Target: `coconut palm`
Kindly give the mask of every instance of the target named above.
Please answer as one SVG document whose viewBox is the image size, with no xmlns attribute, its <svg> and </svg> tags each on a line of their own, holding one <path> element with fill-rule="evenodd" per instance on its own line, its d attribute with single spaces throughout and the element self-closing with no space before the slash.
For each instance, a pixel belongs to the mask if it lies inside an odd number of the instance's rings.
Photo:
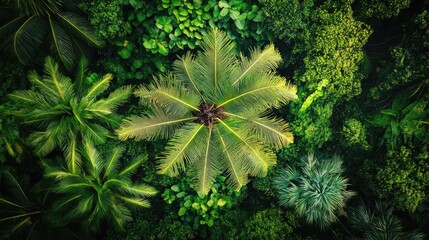
<svg viewBox="0 0 429 240">
<path fill-rule="evenodd" d="M 358 239 L 371 240 L 388 240 L 392 239 L 411 240 L 420 240 L 424 239 L 425 235 L 416 231 L 409 232 L 405 232 L 403 228 L 401 220 L 393 214 L 393 207 L 389 205 L 380 202 L 376 202 L 374 212 L 363 205 L 363 204 L 352 210 L 349 215 L 349 219 L 351 224 L 353 228 L 362 233 L 363 237 Z"/>
<path fill-rule="evenodd" d="M 42 0 L 38 1 L 20 0 L 3 0 L 6 7 L 1 9 L 0 38 L 0 48 L 7 48 L 12 50 L 20 62 L 27 63 L 33 60 L 35 56 L 39 55 L 41 50 L 48 49 L 57 56 L 68 70 L 71 70 L 83 53 L 82 48 L 86 45 L 91 45 L 97 47 L 102 47 L 105 43 L 98 37 L 92 33 L 91 27 L 85 16 L 78 13 L 77 8 L 78 1 L 68 0 Z"/>
<path fill-rule="evenodd" d="M 236 56 L 234 44 L 226 38 L 224 33 L 214 30 L 205 37 L 202 46 L 203 51 L 195 56 L 189 53 L 174 62 L 174 72 L 157 78 L 149 85 L 140 87 L 135 93 L 144 102 L 151 102 L 154 110 L 146 116 L 133 116 L 126 120 L 117 131 L 120 139 L 124 140 L 129 138 L 150 140 L 158 138 L 170 138 L 165 153 L 159 160 L 159 173 L 176 176 L 187 168 L 193 169 L 196 173 L 197 191 L 206 195 L 217 175 L 226 171 L 229 185 L 237 190 L 247 183 L 247 175 L 266 176 L 269 167 L 276 163 L 275 153 L 264 144 L 280 148 L 294 141 L 286 123 L 281 119 L 270 117 L 266 110 L 271 107 L 277 107 L 296 97 L 296 87 L 287 83 L 286 79 L 275 74 L 274 70 L 282 59 L 272 44 L 263 49 L 254 49 L 248 58 L 242 55 L 240 61 Z"/>
<path fill-rule="evenodd" d="M 91 86 L 85 86 L 84 81 L 85 60 L 81 60 L 79 70 L 74 84 L 68 77 L 61 74 L 58 70 L 58 65 L 51 57 L 47 57 L 45 63 L 45 74 L 42 78 L 33 70 L 28 76 L 35 89 L 31 90 L 24 90 L 16 91 L 8 96 L 20 104 L 21 108 L 16 114 L 24 119 L 23 124 L 31 124 L 37 127 L 41 131 L 36 131 L 30 135 L 30 143 L 35 146 L 37 155 L 44 156 L 51 152 L 56 147 L 61 147 L 67 154 L 68 165 L 71 172 L 75 173 L 81 161 L 80 155 L 77 150 L 77 145 L 82 136 L 88 138 L 96 143 L 103 143 L 110 132 L 100 124 L 108 126 L 116 126 L 120 121 L 120 117 L 114 113 L 115 109 L 126 100 L 131 94 L 131 88 L 127 86 L 118 89 L 112 92 L 107 98 L 99 99 L 97 97 L 108 88 L 112 78 L 112 74 L 107 74 L 97 81 Z"/>
<path fill-rule="evenodd" d="M 311 152 L 307 157 L 302 157 L 299 164 L 301 168 L 296 168 L 288 167 L 280 171 L 279 175 L 275 178 L 274 183 L 278 191 L 280 204 L 294 208 L 299 215 L 306 218 L 307 222 L 311 224 L 318 224 L 322 229 L 326 227 L 337 219 L 336 212 L 342 212 L 346 202 L 355 193 L 350 191 L 346 190 L 348 180 L 342 176 L 344 170 L 342 166 L 342 160 L 337 156 L 327 159 L 317 159 Z"/>
<path fill-rule="evenodd" d="M 79 147 L 86 164 L 82 166 L 77 173 L 70 173 L 67 168 L 50 163 L 44 162 L 45 170 L 45 177 L 57 179 L 52 190 L 61 196 L 53 206 L 53 210 L 61 215 L 66 223 L 77 219 L 81 222 L 85 230 L 95 231 L 99 229 L 101 222 L 105 220 L 113 226 L 119 229 L 123 229 L 125 222 L 132 220 L 131 212 L 129 207 L 149 207 L 150 203 L 145 198 L 156 194 L 157 190 L 150 186 L 140 183 L 132 183 L 131 176 L 146 158 L 140 156 L 128 162 L 120 163 L 121 156 L 123 151 L 121 148 L 116 148 L 108 155 L 104 156 L 100 155 L 89 141 L 84 140 L 82 146 Z"/>
</svg>

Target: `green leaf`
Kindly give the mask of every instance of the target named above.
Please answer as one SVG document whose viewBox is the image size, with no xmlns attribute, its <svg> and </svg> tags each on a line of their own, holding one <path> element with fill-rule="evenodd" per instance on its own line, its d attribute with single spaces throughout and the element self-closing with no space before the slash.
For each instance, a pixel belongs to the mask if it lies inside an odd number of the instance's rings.
<svg viewBox="0 0 429 240">
<path fill-rule="evenodd" d="M 168 33 L 169 33 L 173 30 L 173 26 L 170 24 L 166 24 L 163 28 L 164 31 Z"/>
<path fill-rule="evenodd" d="M 221 8 L 230 8 L 230 5 L 226 2 L 222 1 L 219 1 L 218 6 Z"/>
<path fill-rule="evenodd" d="M 187 10 L 185 8 L 181 7 L 179 9 L 179 13 L 181 16 L 185 16 L 185 17 L 189 15 Z"/>
<path fill-rule="evenodd" d="M 181 216 L 185 215 L 187 210 L 185 207 L 181 207 L 178 212 L 178 215 Z"/>
<path fill-rule="evenodd" d="M 180 0 L 172 0 L 172 5 L 176 7 L 179 6 L 183 5 L 182 4 L 182 1 Z"/>
<path fill-rule="evenodd" d="M 224 17 L 229 13 L 229 9 L 228 8 L 224 8 L 220 11 L 219 15 L 222 17 Z"/>
<path fill-rule="evenodd" d="M 171 190 L 172 190 L 176 192 L 180 192 L 181 191 L 180 187 L 181 186 L 177 184 L 172 186 L 171 185 Z"/>
<path fill-rule="evenodd" d="M 167 56 L 169 52 L 167 48 L 162 45 L 161 43 L 157 43 L 158 48 L 158 52 L 163 55 L 166 56 Z"/>
<path fill-rule="evenodd" d="M 126 48 L 122 48 L 118 53 L 118 55 L 119 55 L 124 59 L 128 59 L 131 55 L 131 51 Z"/>
<path fill-rule="evenodd" d="M 186 202 L 185 200 L 184 206 L 187 208 L 191 207 L 193 204 L 191 200 L 187 200 Z"/>
<path fill-rule="evenodd" d="M 217 203 L 219 207 L 220 207 L 224 206 L 227 202 L 223 199 L 221 199 L 223 198 L 219 199 Z"/>
<path fill-rule="evenodd" d="M 199 203 L 195 203 L 195 201 L 192 205 L 192 208 L 196 210 L 200 209 L 200 204 Z"/>
<path fill-rule="evenodd" d="M 139 22 L 143 22 L 145 20 L 146 16 L 146 14 L 145 16 L 142 12 L 138 12 L 140 13 L 137 13 L 137 18 Z"/>
</svg>

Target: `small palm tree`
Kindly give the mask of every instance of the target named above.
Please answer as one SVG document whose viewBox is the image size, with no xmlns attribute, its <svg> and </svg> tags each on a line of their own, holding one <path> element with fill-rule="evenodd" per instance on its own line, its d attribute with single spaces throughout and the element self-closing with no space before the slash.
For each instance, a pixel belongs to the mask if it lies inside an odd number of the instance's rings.
<svg viewBox="0 0 429 240">
<path fill-rule="evenodd" d="M 228 184 L 237 190 L 247 183 L 247 174 L 255 176 L 266 176 L 269 167 L 276 163 L 275 154 L 265 144 L 280 148 L 294 141 L 287 124 L 283 120 L 270 117 L 266 108 L 281 106 L 279 105 L 296 98 L 296 87 L 287 83 L 285 78 L 275 75 L 274 70 L 282 58 L 271 44 L 263 50 L 253 49 L 250 58 L 241 56 L 241 62 L 237 59 L 234 45 L 220 31 L 214 30 L 204 38 L 203 51 L 195 56 L 189 53 L 174 62 L 174 72 L 154 79 L 153 83 L 147 86 L 142 86 L 134 93 L 144 101 L 150 101 L 155 109 L 147 116 L 133 116 L 123 123 L 117 132 L 121 140 L 129 138 L 152 140 L 158 138 L 172 138 L 168 143 L 165 154 L 159 160 L 159 173 L 176 176 L 187 167 L 196 171 L 197 191 L 206 195 L 217 175 L 227 170 Z"/>
<path fill-rule="evenodd" d="M 36 131 L 30 135 L 30 141 L 32 145 L 36 147 L 36 154 L 44 156 L 51 152 L 55 147 L 61 147 L 67 153 L 68 165 L 71 172 L 76 173 L 78 167 L 81 162 L 80 154 L 77 150 L 77 145 L 82 137 L 86 137 L 96 143 L 103 143 L 110 132 L 99 123 L 109 126 L 117 126 L 120 121 L 120 117 L 114 114 L 115 109 L 121 104 L 126 101 L 131 94 L 131 87 L 126 87 L 120 88 L 112 92 L 107 98 L 101 99 L 96 98 L 108 88 L 112 78 L 112 74 L 106 74 L 99 80 L 89 87 L 85 86 L 84 81 L 84 70 L 86 65 L 84 59 L 79 63 L 80 67 L 74 84 L 69 78 L 63 75 L 58 70 L 58 65 L 51 57 L 47 57 L 45 63 L 45 74 L 42 78 L 34 71 L 30 72 L 29 78 L 35 88 L 32 90 L 24 90 L 16 91 L 8 96 L 19 103 L 22 108 L 16 114 L 24 119 L 23 123 L 37 126 L 42 131 Z"/>
<path fill-rule="evenodd" d="M 311 224 L 318 224 L 322 229 L 326 227 L 337 219 L 336 212 L 343 211 L 346 201 L 355 193 L 350 191 L 346 190 L 348 180 L 342 176 L 343 170 L 342 165 L 342 161 L 337 155 L 329 159 L 323 159 L 319 160 L 312 154 L 308 154 L 309 156 L 301 158 L 300 164 L 301 168 L 298 169 L 289 167 L 282 170 L 278 176 L 274 181 L 275 187 L 278 188 L 280 204 L 294 208 L 299 215 L 306 218 L 307 222 Z"/>
<path fill-rule="evenodd" d="M 362 233 L 363 237 L 358 239 L 370 240 L 391 239 L 421 240 L 425 238 L 424 234 L 415 231 L 409 232 L 405 232 L 400 219 L 393 215 L 393 210 L 392 206 L 378 202 L 376 202 L 374 212 L 363 205 L 358 206 L 357 208 L 353 209 L 349 215 L 349 219 L 351 224 L 353 228 Z"/>
<path fill-rule="evenodd" d="M 65 222 L 76 220 L 80 220 L 85 230 L 95 231 L 98 230 L 102 221 L 106 220 L 112 225 L 122 230 L 126 222 L 132 220 L 131 212 L 129 207 L 149 207 L 150 203 L 145 198 L 156 194 L 157 190 L 152 187 L 145 184 L 136 184 L 131 181 L 131 176 L 146 158 L 141 156 L 136 158 L 125 164 L 121 167 L 120 160 L 123 150 L 119 148 L 114 149 L 109 156 L 103 157 L 97 152 L 92 144 L 85 140 L 81 148 L 82 156 L 84 156 L 86 165 L 80 169 L 78 173 L 70 173 L 67 169 L 60 166 L 54 166 L 45 162 L 45 177 L 57 179 L 52 190 L 62 196 L 53 206 L 53 210 L 63 216 Z"/>
<path fill-rule="evenodd" d="M 71 70 L 83 53 L 82 48 L 86 45 L 90 45 L 98 47 L 102 47 L 104 43 L 99 37 L 92 33 L 91 27 L 87 19 L 76 11 L 78 1 L 68 0 L 42 0 L 38 1 L 20 0 L 3 0 L 6 4 L 6 8 L 1 9 L 2 20 L 0 24 L 0 48 L 8 47 L 16 55 L 20 62 L 25 63 L 30 62 L 36 56 L 40 54 L 40 50 L 49 49 L 57 56 L 68 70 Z"/>
<path fill-rule="evenodd" d="M 30 193 L 28 183 L 27 185 L 22 183 L 19 178 L 9 172 L 4 172 L 3 175 L 4 184 L 1 189 L 4 195 L 0 195 L 0 239 L 31 239 L 41 234 L 40 227 L 50 221 L 49 220 L 45 203 L 47 192 L 40 194 L 34 194 L 34 192 Z"/>
</svg>

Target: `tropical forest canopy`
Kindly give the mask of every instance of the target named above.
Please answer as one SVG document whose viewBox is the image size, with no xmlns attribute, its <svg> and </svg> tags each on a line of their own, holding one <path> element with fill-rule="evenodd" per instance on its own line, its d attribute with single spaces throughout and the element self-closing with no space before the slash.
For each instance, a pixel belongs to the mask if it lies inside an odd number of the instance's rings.
<svg viewBox="0 0 429 240">
<path fill-rule="evenodd" d="M 0 0 L 0 239 L 117 239 L 376 239 L 427 239 L 429 226 L 429 0 L 165 0 L 95 0 L 85 1 L 63 0 Z"/>
</svg>

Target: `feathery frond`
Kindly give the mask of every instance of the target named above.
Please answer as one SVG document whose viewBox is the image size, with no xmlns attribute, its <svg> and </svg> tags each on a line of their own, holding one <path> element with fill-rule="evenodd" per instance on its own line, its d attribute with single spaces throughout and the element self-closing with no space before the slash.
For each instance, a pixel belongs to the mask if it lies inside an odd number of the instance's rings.
<svg viewBox="0 0 429 240">
<path fill-rule="evenodd" d="M 44 162 L 45 168 L 45 177 L 55 179 L 53 190 L 60 196 L 54 204 L 55 211 L 62 214 L 66 222 L 78 220 L 82 221 L 87 230 L 99 227 L 104 220 L 119 229 L 123 229 L 125 223 L 132 220 L 130 208 L 141 207 L 149 207 L 150 205 L 146 198 L 156 194 L 157 190 L 149 185 L 132 183 L 131 176 L 140 165 L 144 158 L 140 157 L 133 160 L 125 164 L 121 164 L 120 160 L 123 150 L 119 148 L 114 149 L 112 153 L 104 155 L 99 154 L 97 150 L 90 141 L 84 140 L 83 144 L 78 147 L 82 157 L 88 165 L 87 167 L 80 167 L 76 173 L 68 173 L 64 171 L 65 167 L 55 166 L 52 163 Z M 65 155 L 66 159 L 71 156 Z"/>
<path fill-rule="evenodd" d="M 30 142 L 35 148 L 38 155 L 45 156 L 51 152 L 54 148 L 60 148 L 67 153 L 69 161 L 68 165 L 74 174 L 81 163 L 79 152 L 77 150 L 77 143 L 82 139 L 86 138 L 96 143 L 103 143 L 109 135 L 109 131 L 106 127 L 118 125 L 120 117 L 114 114 L 119 105 L 123 104 L 131 94 L 131 87 L 126 87 L 120 88 L 110 94 L 107 98 L 101 99 L 96 98 L 108 87 L 112 77 L 109 73 L 98 81 L 91 87 L 87 89 L 83 87 L 78 88 L 70 79 L 59 72 L 59 66 L 51 57 L 47 57 L 45 63 L 44 74 L 41 78 L 35 71 L 30 72 L 29 77 L 36 89 L 32 90 L 22 90 L 14 92 L 8 96 L 17 102 L 21 108 L 16 114 L 23 119 L 22 123 L 34 125 L 38 131 L 36 131 L 30 135 Z M 83 74 L 84 70 L 80 69 L 79 75 Z M 84 68 L 84 60 L 81 67 Z"/>
<path fill-rule="evenodd" d="M 285 78 L 275 75 L 274 70 L 282 59 L 272 44 L 261 50 L 257 48 L 252 50 L 250 58 L 241 57 L 241 64 L 235 52 L 235 45 L 227 39 L 225 34 L 215 29 L 204 38 L 201 51 L 194 55 L 188 53 L 174 62 L 173 74 L 168 74 L 155 78 L 150 85 L 139 87 L 134 94 L 142 99 L 142 103 L 152 103 L 155 111 L 147 113 L 147 116 L 132 116 L 123 122 L 117 132 L 120 139 L 125 140 L 129 138 L 152 140 L 159 138 L 170 138 L 164 154 L 159 157 L 158 173 L 176 176 L 186 169 L 191 168 L 195 174 L 195 185 L 199 193 L 208 194 L 214 181 L 218 175 L 225 173 L 227 177 L 227 182 L 232 189 L 238 190 L 248 182 L 248 175 L 263 177 L 276 162 L 276 155 L 266 144 L 279 149 L 293 142 L 293 137 L 286 123 L 282 120 L 263 115 L 269 107 L 278 107 L 296 98 L 296 87 L 288 83 Z"/>
</svg>

